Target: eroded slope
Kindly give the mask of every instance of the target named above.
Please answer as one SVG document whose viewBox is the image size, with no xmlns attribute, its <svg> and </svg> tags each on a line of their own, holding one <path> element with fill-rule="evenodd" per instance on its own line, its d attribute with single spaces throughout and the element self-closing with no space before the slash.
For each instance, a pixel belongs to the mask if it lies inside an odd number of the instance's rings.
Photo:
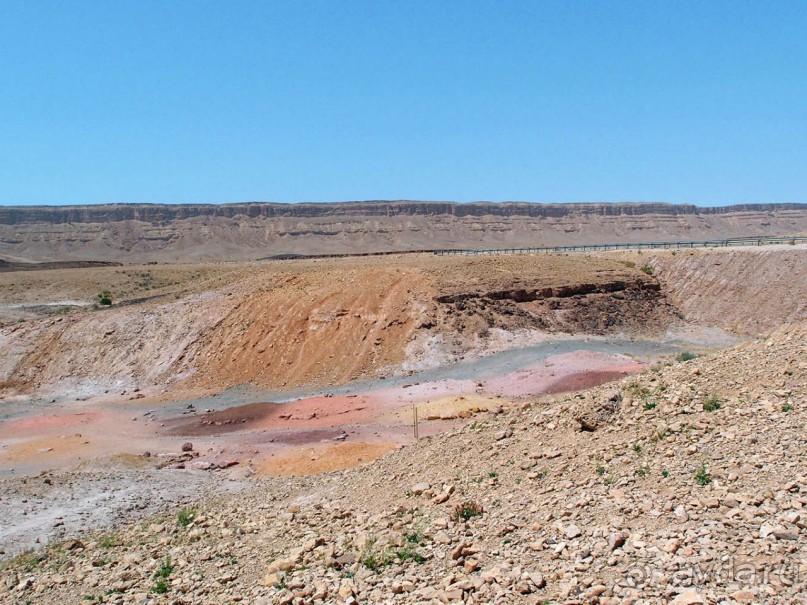
<svg viewBox="0 0 807 605">
<path fill-rule="evenodd" d="M 783 246 L 776 249 L 750 248 L 732 250 L 680 251 L 676 254 L 664 253 L 646 256 L 643 261 L 654 268 L 655 274 L 669 298 L 689 319 L 695 322 L 719 327 L 739 334 L 764 335 L 783 323 L 807 320 L 807 246 Z"/>
<path fill-rule="evenodd" d="M 168 286 L 156 299 L 24 323 L 0 329 L 0 338 L 5 354 L 0 362 L 0 379 L 6 388 L 22 391 L 55 389 L 84 396 L 120 390 L 182 388 L 219 389 L 248 382 L 269 388 L 341 384 L 360 377 L 378 377 L 396 369 L 408 355 L 423 357 L 439 343 L 456 358 L 470 351 L 484 353 L 493 332 L 544 331 L 603 333 L 655 333 L 674 320 L 674 309 L 666 302 L 654 279 L 615 261 L 581 256 L 500 257 L 496 258 L 437 257 L 428 254 L 417 256 L 262 263 L 224 266 L 208 277 L 198 270 L 186 273 L 183 284 Z M 62 298 L 55 282 L 43 282 L 43 297 Z M 25 274 L 25 284 L 34 284 L 34 273 Z M 64 286 L 69 290 L 82 280 L 77 279 Z M 127 273 L 122 268 L 113 274 L 119 278 Z M 36 272 L 45 281 L 51 272 Z M 85 280 L 96 288 L 99 278 Z"/>
</svg>

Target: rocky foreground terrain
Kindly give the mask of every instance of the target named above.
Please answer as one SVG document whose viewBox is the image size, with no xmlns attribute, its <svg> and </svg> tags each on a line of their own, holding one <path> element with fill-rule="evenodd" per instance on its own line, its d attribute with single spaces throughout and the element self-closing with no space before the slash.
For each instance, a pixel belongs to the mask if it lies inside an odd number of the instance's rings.
<svg viewBox="0 0 807 605">
<path fill-rule="evenodd" d="M 689 604 L 804 603 L 807 587 L 807 322 L 782 327 L 767 338 L 710 356 L 671 364 L 588 391 L 497 410 L 462 427 L 400 449 L 367 466 L 304 478 L 265 480 L 246 493 L 194 503 L 104 534 L 75 536 L 44 551 L 21 556 L 4 564 L 0 593 L 1 603 L 253 603 L 510 603 Z M 46 474 L 30 481 L 48 481 Z"/>
<path fill-rule="evenodd" d="M 0 207 L 0 256 L 9 261 L 56 261 L 81 260 L 133 262 L 252 260 L 284 254 L 344 254 L 460 248 L 464 249 L 628 242 L 696 240 L 769 235 L 777 236 L 807 234 L 807 204 L 757 204 L 710 208 L 659 203 L 592 204 L 470 203 L 399 201 L 285 204 L 258 203 L 212 205 L 114 204 L 90 206 L 36 207 Z"/>
</svg>

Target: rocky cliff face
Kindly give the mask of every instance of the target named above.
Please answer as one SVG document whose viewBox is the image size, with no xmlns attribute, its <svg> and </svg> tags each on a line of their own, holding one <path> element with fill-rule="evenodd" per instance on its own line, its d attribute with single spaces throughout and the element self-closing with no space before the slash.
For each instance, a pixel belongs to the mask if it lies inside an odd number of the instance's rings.
<svg viewBox="0 0 807 605">
<path fill-rule="evenodd" d="M 35 223 L 61 224 L 66 223 L 106 223 L 131 220 L 156 223 L 202 217 L 233 218 L 284 218 L 428 216 L 479 217 L 485 216 L 546 218 L 551 217 L 583 216 L 696 215 L 722 215 L 743 212 L 756 212 L 807 211 L 807 204 L 759 204 L 704 208 L 691 205 L 679 205 L 658 203 L 588 204 L 540 204 L 521 202 L 492 203 L 488 202 L 462 203 L 448 202 L 394 201 L 367 201 L 361 202 L 283 204 L 260 202 L 216 205 L 208 204 L 114 204 L 79 206 L 0 207 L 0 225 L 23 225 Z"/>
<path fill-rule="evenodd" d="M 84 259 L 122 261 L 171 260 L 246 260 L 281 253 L 315 254 L 446 248 L 466 248 L 627 242 L 807 233 L 807 204 L 759 204 L 711 208 L 655 203 L 605 204 L 537 204 L 520 202 L 459 204 L 452 202 L 370 201 L 364 202 L 286 204 L 260 203 L 209 205 L 116 204 L 85 206 L 0 207 L 0 254 L 12 260 L 51 260 Z"/>
</svg>

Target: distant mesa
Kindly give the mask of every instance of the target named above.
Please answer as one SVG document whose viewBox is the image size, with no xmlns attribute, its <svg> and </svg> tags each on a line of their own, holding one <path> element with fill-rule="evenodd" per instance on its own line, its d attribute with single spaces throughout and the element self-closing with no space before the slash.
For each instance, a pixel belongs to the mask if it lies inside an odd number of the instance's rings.
<svg viewBox="0 0 807 605">
<path fill-rule="evenodd" d="M 460 249 L 549 246 L 731 238 L 735 237 L 801 235 L 807 233 L 807 204 L 750 204 L 716 207 L 660 203 L 544 204 L 521 202 L 435 202 L 404 200 L 286 204 L 261 202 L 230 204 L 116 204 L 73 206 L 0 207 L 0 254 L 15 261 L 83 261 L 87 259 L 114 262 L 228 261 L 407 252 L 447 248 Z"/>
</svg>

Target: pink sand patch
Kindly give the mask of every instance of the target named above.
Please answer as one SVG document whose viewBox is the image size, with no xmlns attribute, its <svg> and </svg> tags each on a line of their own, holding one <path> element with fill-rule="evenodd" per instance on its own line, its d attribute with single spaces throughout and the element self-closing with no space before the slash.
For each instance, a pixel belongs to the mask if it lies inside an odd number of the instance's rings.
<svg viewBox="0 0 807 605">
<path fill-rule="evenodd" d="M 500 395 L 506 397 L 524 397 L 579 388 L 587 388 L 606 381 L 641 371 L 645 365 L 626 356 L 587 351 L 575 352 L 552 356 L 541 362 L 514 372 L 483 381 L 484 392 Z M 575 387 L 575 383 L 567 381 L 571 377 L 576 377 L 578 383 L 583 386 Z M 569 383 L 569 388 L 557 388 L 565 382 Z M 589 375 L 589 379 L 584 378 Z"/>
<path fill-rule="evenodd" d="M 94 413 L 78 413 L 61 415 L 37 416 L 22 418 L 0 422 L 0 436 L 18 436 L 22 432 L 29 432 L 56 429 L 89 423 L 97 419 L 99 414 Z"/>
</svg>

